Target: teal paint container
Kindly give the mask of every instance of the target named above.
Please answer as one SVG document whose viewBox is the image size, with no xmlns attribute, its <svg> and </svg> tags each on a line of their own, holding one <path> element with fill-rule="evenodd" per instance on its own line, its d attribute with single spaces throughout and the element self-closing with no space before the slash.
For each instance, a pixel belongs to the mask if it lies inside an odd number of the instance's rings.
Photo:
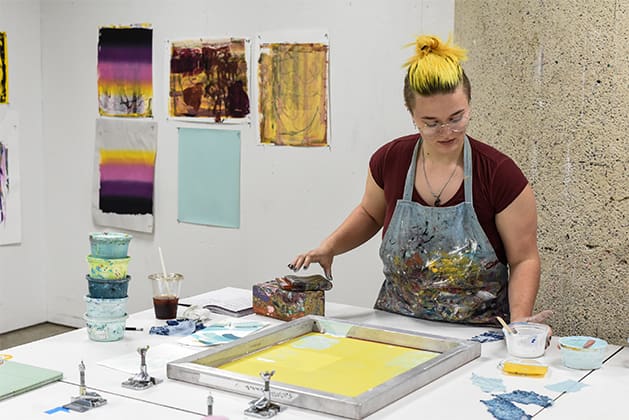
<svg viewBox="0 0 629 420">
<path fill-rule="evenodd" d="M 89 237 L 91 248 L 91 256 L 98 258 L 111 259 L 115 259 L 126 258 L 128 255 L 128 249 L 132 236 L 126 233 L 112 232 L 92 232 Z"/>
<path fill-rule="evenodd" d="M 85 275 L 88 282 L 88 289 L 89 297 L 94 298 L 106 299 L 121 298 L 127 298 L 128 286 L 131 276 L 127 275 L 124 279 L 113 280 L 93 278 L 89 275 Z"/>
</svg>

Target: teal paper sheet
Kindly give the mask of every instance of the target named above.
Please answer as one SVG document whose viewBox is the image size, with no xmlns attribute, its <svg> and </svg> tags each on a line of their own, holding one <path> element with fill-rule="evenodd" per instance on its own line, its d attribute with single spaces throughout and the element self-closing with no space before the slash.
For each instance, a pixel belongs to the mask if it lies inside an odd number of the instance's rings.
<svg viewBox="0 0 629 420">
<path fill-rule="evenodd" d="M 182 222 L 225 227 L 239 228 L 240 224 L 240 132 L 232 130 L 219 130 L 188 128 L 179 128 L 178 187 L 178 220 Z"/>
</svg>

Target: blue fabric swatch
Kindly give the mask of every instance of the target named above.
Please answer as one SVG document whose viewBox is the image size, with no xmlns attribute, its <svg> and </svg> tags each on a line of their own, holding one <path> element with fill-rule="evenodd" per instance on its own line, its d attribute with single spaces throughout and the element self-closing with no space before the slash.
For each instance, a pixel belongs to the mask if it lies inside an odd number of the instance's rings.
<svg viewBox="0 0 629 420">
<path fill-rule="evenodd" d="M 194 320 L 168 320 L 166 326 L 154 326 L 149 329 L 149 334 L 153 335 L 176 336 L 186 336 L 191 334 L 198 330 L 203 328 L 202 322 Z"/>
<path fill-rule="evenodd" d="M 488 407 L 488 411 L 498 420 L 527 420 L 532 418 L 526 412 L 515 405 L 514 403 L 529 404 L 534 404 L 543 407 L 549 407 L 554 402 L 550 398 L 531 391 L 516 390 L 509 393 L 501 394 L 494 394 L 494 398 L 490 400 L 480 400 Z"/>
<path fill-rule="evenodd" d="M 488 411 L 498 420 L 530 420 L 532 417 L 508 400 L 497 397 L 490 400 L 480 400 L 488 407 Z"/>
<path fill-rule="evenodd" d="M 546 396 L 535 393 L 537 392 L 530 391 L 516 390 L 509 393 L 496 395 L 495 396 L 514 402 L 525 404 L 533 404 L 538 405 L 542 407 L 550 407 L 553 403 L 552 399 Z"/>
<path fill-rule="evenodd" d="M 568 380 L 553 384 L 547 385 L 544 387 L 552 391 L 559 392 L 577 392 L 588 385 L 583 383 L 572 380 Z"/>
<path fill-rule="evenodd" d="M 491 393 L 496 392 L 503 392 L 507 390 L 501 378 L 495 378 L 483 377 L 472 373 L 472 383 L 480 387 L 483 392 Z"/>
<path fill-rule="evenodd" d="M 500 331 L 486 331 L 479 335 L 475 336 L 470 339 L 470 341 L 473 341 L 481 343 L 491 342 L 503 340 L 504 338 L 504 334 Z"/>
</svg>

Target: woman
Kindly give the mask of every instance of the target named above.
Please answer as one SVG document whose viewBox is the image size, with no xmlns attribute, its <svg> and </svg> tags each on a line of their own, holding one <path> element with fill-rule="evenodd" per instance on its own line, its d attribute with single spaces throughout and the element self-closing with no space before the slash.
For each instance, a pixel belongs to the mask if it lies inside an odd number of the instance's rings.
<svg viewBox="0 0 629 420">
<path fill-rule="evenodd" d="M 408 61 L 404 89 L 405 103 L 419 132 L 389 142 L 376 151 L 371 158 L 365 191 L 361 202 L 341 225 L 317 248 L 296 257 L 288 266 L 295 271 L 314 262 L 319 263 L 330 279 L 333 258 L 364 243 L 383 228 L 383 239 L 380 252 L 384 267 L 385 278 L 374 308 L 426 319 L 474 324 L 494 324 L 497 316 L 514 321 L 543 321 L 548 312 L 531 317 L 540 279 L 540 261 L 536 242 L 537 218 L 534 194 L 523 173 L 511 159 L 497 150 L 465 135 L 470 116 L 471 86 L 461 66 L 467 52 L 457 46 L 433 36 L 420 36 L 415 41 L 416 55 Z"/>
</svg>

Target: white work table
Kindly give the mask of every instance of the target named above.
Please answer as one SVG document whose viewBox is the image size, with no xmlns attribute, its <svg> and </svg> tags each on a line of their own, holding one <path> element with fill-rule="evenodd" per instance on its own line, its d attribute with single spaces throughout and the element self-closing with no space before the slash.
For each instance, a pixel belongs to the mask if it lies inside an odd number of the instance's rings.
<svg viewBox="0 0 629 420">
<path fill-rule="evenodd" d="M 97 342 L 89 339 L 85 328 L 4 350 L 14 361 L 63 371 L 63 380 L 0 402 L 1 418 L 14 419 L 59 418 L 70 415 L 82 418 L 132 418 L 133 413 L 141 413 L 142 418 L 165 419 L 193 419 L 207 415 L 206 399 L 210 390 L 214 399 L 214 414 L 234 419 L 251 419 L 243 413 L 252 397 L 221 391 L 166 378 L 165 363 L 157 370 L 151 370 L 152 349 L 171 348 L 177 350 L 172 360 L 205 350 L 178 345 L 179 336 L 149 335 L 150 326 L 164 325 L 164 321 L 156 320 L 152 308 L 129 316 L 127 326 L 142 327 L 145 331 L 126 331 L 123 340 L 112 342 Z M 593 413 L 600 413 L 594 406 L 604 399 L 606 412 L 612 415 L 622 411 L 620 396 L 625 396 L 629 379 L 629 351 L 610 344 L 606 361 L 601 369 L 592 372 L 564 368 L 554 339 L 543 358 L 538 359 L 549 366 L 549 373 L 543 378 L 536 378 L 504 375 L 497 365 L 508 356 L 504 341 L 484 343 L 480 357 L 398 400 L 369 416 L 369 420 L 417 418 L 419 412 L 426 418 L 459 418 L 494 419 L 481 400 L 488 400 L 493 397 L 472 382 L 472 375 L 502 379 L 507 392 L 518 390 L 534 391 L 555 400 L 553 407 L 544 409 L 535 405 L 518 405 L 529 414 L 549 419 L 574 417 L 589 409 Z M 414 331 L 462 339 L 469 339 L 488 330 L 484 327 L 474 327 L 426 321 L 370 309 L 327 302 L 326 317 L 377 326 Z M 97 392 L 109 401 L 106 405 L 83 413 L 44 413 L 69 402 L 71 397 L 78 395 L 79 374 L 78 365 L 82 360 L 85 364 L 87 390 Z M 140 391 L 124 388 L 120 384 L 140 370 L 137 347 L 150 345 L 147 355 L 149 375 L 165 380 L 156 386 Z M 335 416 L 293 407 L 287 407 L 274 418 L 279 420 L 296 419 L 341 419 Z M 130 373 L 102 365 L 103 361 L 126 356 L 135 357 L 137 368 Z M 554 392 L 544 387 L 567 380 L 582 381 L 590 385 L 575 393 Z M 277 320 L 250 314 L 246 319 L 265 321 L 273 325 L 283 323 Z M 617 395 L 616 399 L 608 393 L 614 388 Z"/>
</svg>

